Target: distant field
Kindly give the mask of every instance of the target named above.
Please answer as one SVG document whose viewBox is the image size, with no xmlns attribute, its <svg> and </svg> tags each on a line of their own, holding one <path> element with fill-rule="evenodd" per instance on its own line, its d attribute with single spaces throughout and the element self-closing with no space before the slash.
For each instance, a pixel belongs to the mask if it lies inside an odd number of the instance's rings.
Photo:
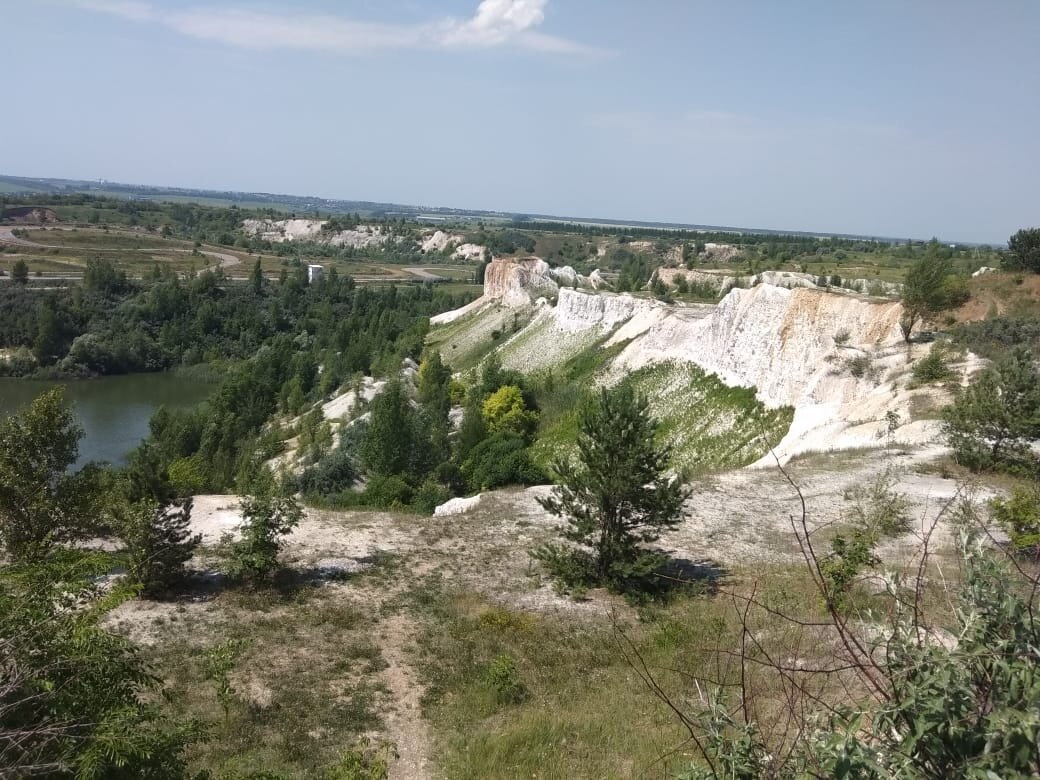
<svg viewBox="0 0 1040 780">
<path fill-rule="evenodd" d="M 26 240 L 45 245 L 75 248 L 111 250 L 121 249 L 192 248 L 192 242 L 181 240 L 167 239 L 160 236 L 141 232 L 133 232 L 75 229 L 29 229 L 26 235 Z"/>
<path fill-rule="evenodd" d="M 24 185 L 13 184 L 13 183 L 0 179 L 0 194 L 7 193 L 47 192 L 42 188 L 31 188 L 31 189 Z"/>
</svg>

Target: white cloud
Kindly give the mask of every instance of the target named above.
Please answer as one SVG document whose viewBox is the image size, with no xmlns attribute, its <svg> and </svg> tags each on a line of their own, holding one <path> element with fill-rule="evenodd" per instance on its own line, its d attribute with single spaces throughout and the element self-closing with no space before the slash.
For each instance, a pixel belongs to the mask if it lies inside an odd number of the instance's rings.
<svg viewBox="0 0 1040 780">
<path fill-rule="evenodd" d="M 508 45 L 550 53 L 589 54 L 595 50 L 580 43 L 535 31 L 544 22 L 547 0 L 482 0 L 471 18 L 464 20 L 450 18 L 417 25 L 362 22 L 337 16 L 245 11 L 241 9 L 201 6 L 184 10 L 168 11 L 142 0 L 72 0 L 73 4 L 85 10 L 119 17 L 130 21 L 159 23 L 184 35 L 237 47 L 256 49 L 300 49 L 350 53 L 362 53 L 378 49 L 426 48 L 485 48 Z"/>
</svg>

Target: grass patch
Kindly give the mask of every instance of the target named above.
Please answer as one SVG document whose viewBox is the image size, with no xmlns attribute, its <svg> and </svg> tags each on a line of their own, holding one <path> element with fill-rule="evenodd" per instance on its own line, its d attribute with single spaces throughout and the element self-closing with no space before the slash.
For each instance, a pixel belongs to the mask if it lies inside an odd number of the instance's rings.
<svg viewBox="0 0 1040 780">
<path fill-rule="evenodd" d="M 356 606 L 329 597 L 325 588 L 320 599 L 310 592 L 302 600 L 272 592 L 230 591 L 217 596 L 207 613 L 219 612 L 219 623 L 202 622 L 187 610 L 160 642 L 144 651 L 165 680 L 171 696 L 167 705 L 183 716 L 201 717 L 212 723 L 208 739 L 192 749 L 191 764 L 193 771 L 209 770 L 216 776 L 238 776 L 261 771 L 293 777 L 321 777 L 369 732 L 380 727 L 384 690 L 377 675 L 386 666 L 378 647 L 369 636 L 374 622 Z M 206 676 L 206 653 L 230 639 L 237 649 L 229 678 L 231 690 L 226 714 L 217 697 L 217 684 Z"/>
<path fill-rule="evenodd" d="M 419 639 L 420 669 L 427 687 L 423 710 L 432 727 L 438 775 L 448 777 L 530 778 L 535 777 L 667 777 L 694 759 L 688 749 L 671 752 L 689 737 L 666 707 L 649 693 L 627 659 L 609 621 L 590 614 L 580 619 L 525 613 L 491 605 L 470 593 L 424 587 L 413 592 L 413 608 L 428 621 Z M 730 600 L 694 595 L 640 611 L 638 620 L 627 609 L 620 626 L 668 693 L 692 713 L 701 699 L 690 674 L 732 682 L 739 678 L 740 668 L 716 652 L 740 646 L 739 615 Z M 800 615 L 819 613 L 803 568 L 779 569 L 764 576 L 756 593 L 772 607 Z M 776 684 L 763 674 L 758 682 L 763 693 L 757 704 L 763 712 L 780 709 L 782 699 Z M 795 638 L 777 629 L 759 634 L 764 647 L 773 651 L 793 645 Z"/>
<path fill-rule="evenodd" d="M 624 379 L 648 397 L 653 415 L 660 421 L 659 434 L 660 440 L 674 447 L 674 467 L 691 475 L 747 465 L 763 456 L 783 438 L 793 419 L 793 408 L 770 409 L 756 399 L 753 389 L 730 387 L 693 364 L 681 363 L 661 363 L 639 369 Z M 625 347 L 622 343 L 603 350 L 597 343 L 565 363 L 555 390 L 545 396 L 538 439 L 532 449 L 537 462 L 546 467 L 555 457 L 571 453 L 577 437 L 577 408 L 583 396 L 592 386 L 597 373 Z"/>
</svg>

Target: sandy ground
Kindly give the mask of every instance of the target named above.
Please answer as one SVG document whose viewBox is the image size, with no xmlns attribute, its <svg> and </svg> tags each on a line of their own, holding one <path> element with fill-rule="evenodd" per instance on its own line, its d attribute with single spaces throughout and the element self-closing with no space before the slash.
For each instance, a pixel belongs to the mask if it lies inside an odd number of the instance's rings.
<svg viewBox="0 0 1040 780">
<path fill-rule="evenodd" d="M 431 776 L 431 742 L 420 709 L 422 686 L 413 663 L 416 619 L 401 606 L 400 595 L 429 576 L 480 594 L 489 601 L 524 610 L 564 615 L 569 619 L 598 619 L 621 603 L 598 591 L 581 602 L 557 595 L 528 554 L 540 543 L 552 538 L 559 521 L 545 512 L 536 501 L 550 491 L 549 486 L 491 492 L 463 513 L 439 517 L 425 517 L 387 512 L 308 510 L 302 523 L 287 539 L 282 556 L 286 564 L 317 577 L 361 571 L 390 555 L 401 563 L 400 574 L 387 580 L 329 582 L 322 598 L 360 600 L 380 616 L 371 636 L 377 637 L 386 667 L 379 673 L 389 694 L 384 720 L 387 738 L 397 747 L 390 777 L 411 780 Z M 703 479 L 696 484 L 686 506 L 687 520 L 661 544 L 694 572 L 711 572 L 724 576 L 751 577 L 756 567 L 801 561 L 790 518 L 801 513 L 796 492 L 778 470 L 746 469 Z M 787 468 L 808 502 L 810 527 L 821 528 L 840 522 L 850 509 L 849 491 L 870 481 L 887 468 L 899 479 L 896 488 L 912 502 L 915 528 L 904 537 L 887 544 L 882 554 L 890 564 L 910 558 L 918 547 L 920 532 L 959 488 L 954 481 L 914 470 L 918 465 L 941 454 L 941 449 L 821 454 L 795 460 Z M 224 495 L 196 496 L 191 522 L 207 547 L 192 565 L 211 574 L 216 563 L 212 548 L 241 521 L 236 497 Z M 186 606 L 134 600 L 118 608 L 111 619 L 134 639 L 145 644 L 161 641 L 171 611 Z M 219 632 L 222 616 L 212 603 L 202 598 L 187 606 L 199 621 Z M 935 547 L 948 547 L 954 539 L 950 527 L 941 523 L 933 540 Z"/>
</svg>

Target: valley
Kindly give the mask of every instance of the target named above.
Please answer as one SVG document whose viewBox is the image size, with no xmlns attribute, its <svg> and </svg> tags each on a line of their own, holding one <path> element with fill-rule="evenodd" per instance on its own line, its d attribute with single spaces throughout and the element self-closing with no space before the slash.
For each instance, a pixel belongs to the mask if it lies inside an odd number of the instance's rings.
<svg viewBox="0 0 1040 780">
<path fill-rule="evenodd" d="M 199 385 L 157 401 L 125 453 L 100 472 L 81 458 L 60 468 L 87 477 L 100 521 L 62 530 L 88 574 L 83 598 L 112 598 L 95 619 L 155 672 L 162 705 L 139 715 L 143 723 L 207 723 L 206 734 L 178 747 L 183 767 L 221 777 L 587 777 L 682 776 L 709 756 L 691 740 L 712 705 L 706 691 L 739 687 L 769 749 L 814 751 L 807 711 L 851 698 L 868 706 L 869 654 L 897 618 L 909 586 L 918 628 L 940 638 L 956 628 L 952 585 L 965 572 L 964 534 L 979 534 L 998 558 L 1020 537 L 990 509 L 1031 484 L 1020 469 L 966 461 L 946 426 L 947 410 L 1031 332 L 1035 285 L 1010 271 L 974 272 L 1007 262 L 1002 250 L 793 237 L 713 235 L 450 225 L 256 217 L 196 205 L 158 227 L 80 224 L 82 214 L 128 214 L 115 202 L 88 200 L 85 213 L 49 202 L 47 225 L 4 227 L 2 398 L 11 456 L 21 435 L 58 443 L 74 433 L 58 412 L 33 418 L 37 403 L 65 404 L 37 391 L 68 382 L 71 401 L 92 384 L 148 378 Z M 647 574 L 596 579 L 575 559 L 545 557 L 569 524 L 548 505 L 595 448 L 588 428 L 597 405 L 630 392 L 653 432 L 636 443 L 665 452 L 660 479 L 682 490 L 669 526 L 636 548 L 655 563 Z M 186 546 L 171 581 L 150 592 L 138 556 Z M 190 498 L 190 512 L 170 548 L 142 547 L 166 510 Z M 914 303 L 915 273 L 941 269 L 927 306 Z M 95 452 L 89 420 L 81 452 Z"/>
</svg>

